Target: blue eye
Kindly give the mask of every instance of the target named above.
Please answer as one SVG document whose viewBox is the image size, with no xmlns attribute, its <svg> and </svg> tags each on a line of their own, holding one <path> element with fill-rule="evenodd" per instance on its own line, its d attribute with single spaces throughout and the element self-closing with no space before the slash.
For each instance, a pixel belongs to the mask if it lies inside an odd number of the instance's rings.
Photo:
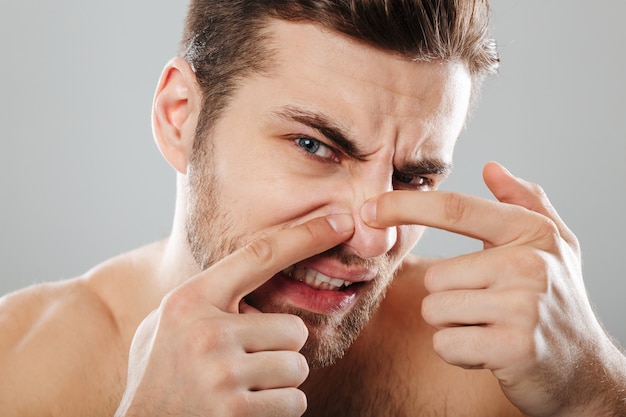
<svg viewBox="0 0 626 417">
<path fill-rule="evenodd" d="M 332 160 L 336 160 L 336 155 L 332 148 L 320 141 L 309 137 L 298 137 L 295 141 L 298 146 L 308 153 L 320 158 Z"/>
<path fill-rule="evenodd" d="M 315 154 L 319 150 L 322 145 L 319 141 L 310 138 L 302 137 L 303 138 L 298 138 L 296 141 L 299 146 L 303 149 L 310 153 Z"/>
</svg>

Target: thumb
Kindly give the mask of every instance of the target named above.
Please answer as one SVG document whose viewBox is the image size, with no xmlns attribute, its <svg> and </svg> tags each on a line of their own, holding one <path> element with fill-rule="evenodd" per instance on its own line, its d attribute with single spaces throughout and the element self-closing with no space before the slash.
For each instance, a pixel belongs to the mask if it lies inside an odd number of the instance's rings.
<svg viewBox="0 0 626 417">
<path fill-rule="evenodd" d="M 545 216 L 552 220 L 556 225 L 562 238 L 573 248 L 578 252 L 580 252 L 578 241 L 574 235 L 568 228 L 560 217 L 555 209 L 552 205 L 543 189 L 537 184 L 516 177 L 500 164 L 496 162 L 488 162 L 483 169 L 483 178 L 485 183 L 492 193 L 500 202 L 517 205 Z"/>
<path fill-rule="evenodd" d="M 540 195 L 545 195 L 542 191 L 536 190 L 531 190 L 531 184 L 514 176 L 503 166 L 496 162 L 488 162 L 483 169 L 483 178 L 486 185 L 494 195 L 500 202 L 518 205 L 533 211 L 537 211 L 538 200 L 542 198 Z"/>
<path fill-rule="evenodd" d="M 501 202 L 521 206 L 538 213 L 542 214 L 555 220 L 553 216 L 558 216 L 555 211 L 542 188 L 535 184 L 514 176 L 503 166 L 496 162 L 488 162 L 483 169 L 483 178 L 487 186 L 497 199 Z"/>
</svg>

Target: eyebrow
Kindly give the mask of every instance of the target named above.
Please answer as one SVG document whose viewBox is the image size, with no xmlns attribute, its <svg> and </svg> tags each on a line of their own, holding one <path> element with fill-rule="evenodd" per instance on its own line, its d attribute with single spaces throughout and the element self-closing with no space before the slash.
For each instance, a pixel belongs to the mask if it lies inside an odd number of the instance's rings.
<svg viewBox="0 0 626 417">
<path fill-rule="evenodd" d="M 350 139 L 346 129 L 340 126 L 321 113 L 298 107 L 291 105 L 287 105 L 272 112 L 277 116 L 284 119 L 297 122 L 307 126 L 317 131 L 328 139 L 337 147 L 350 157 L 361 161 L 365 160 L 369 154 L 359 148 L 355 141 Z M 423 175 L 434 175 L 444 177 L 448 176 L 452 168 L 452 163 L 436 158 L 425 158 L 417 160 L 404 162 L 400 167 L 393 168 L 404 175 L 410 175 L 414 176 Z"/>
<path fill-rule="evenodd" d="M 404 175 L 416 176 L 425 175 L 434 175 L 443 178 L 447 177 L 452 170 L 453 164 L 437 158 L 429 158 L 405 163 L 401 166 L 394 169 Z"/>
<path fill-rule="evenodd" d="M 311 128 L 317 131 L 333 143 L 337 147 L 350 157 L 359 160 L 364 160 L 368 154 L 360 149 L 356 143 L 350 139 L 346 129 L 333 122 L 323 114 L 289 105 L 287 105 L 275 111 L 274 114 L 284 119 L 298 122 Z"/>
</svg>

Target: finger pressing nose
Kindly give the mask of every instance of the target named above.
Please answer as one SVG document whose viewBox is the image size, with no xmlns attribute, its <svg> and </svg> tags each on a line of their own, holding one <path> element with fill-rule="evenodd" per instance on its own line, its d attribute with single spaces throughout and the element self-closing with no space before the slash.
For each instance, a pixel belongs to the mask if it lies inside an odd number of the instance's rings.
<svg viewBox="0 0 626 417">
<path fill-rule="evenodd" d="M 395 244 L 397 240 L 397 231 L 395 227 L 374 227 L 363 220 L 363 213 L 355 212 L 354 233 L 351 238 L 344 242 L 344 246 L 351 249 L 357 255 L 365 259 L 372 259 L 383 255 L 389 251 Z"/>
</svg>

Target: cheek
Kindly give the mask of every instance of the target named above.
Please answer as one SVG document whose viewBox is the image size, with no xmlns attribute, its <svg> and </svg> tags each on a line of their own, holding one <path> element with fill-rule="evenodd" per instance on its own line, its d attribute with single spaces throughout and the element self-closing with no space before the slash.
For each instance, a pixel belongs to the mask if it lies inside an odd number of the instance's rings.
<svg viewBox="0 0 626 417">
<path fill-rule="evenodd" d="M 303 223 L 308 220 L 329 214 L 333 211 L 333 203 L 329 191 L 329 181 L 332 185 L 332 179 L 322 179 L 295 173 L 283 164 L 276 164 L 272 167 L 257 164 L 254 170 L 240 170 L 234 167 L 221 171 L 219 183 L 221 197 L 220 201 L 225 205 L 224 209 L 236 220 L 237 228 L 245 234 L 252 234 L 260 232 L 270 232 L 278 229 Z M 231 180 L 226 180 L 227 175 Z"/>
<path fill-rule="evenodd" d="M 425 226 L 413 225 L 404 225 L 402 226 L 398 226 L 398 235 L 396 243 L 392 249 L 391 252 L 396 261 L 402 260 L 413 248 L 422 236 L 426 228 Z"/>
<path fill-rule="evenodd" d="M 214 168 L 217 178 L 221 202 L 225 211 L 230 215 L 240 233 L 247 235 L 263 232 L 303 223 L 308 220 L 333 213 L 351 211 L 352 207 L 347 202 L 353 193 L 350 188 L 350 173 L 337 167 L 320 165 L 307 160 L 290 149 L 285 142 L 271 141 L 264 142 L 266 146 L 242 146 L 240 139 L 234 139 L 226 145 L 216 146 L 216 158 Z"/>
</svg>

